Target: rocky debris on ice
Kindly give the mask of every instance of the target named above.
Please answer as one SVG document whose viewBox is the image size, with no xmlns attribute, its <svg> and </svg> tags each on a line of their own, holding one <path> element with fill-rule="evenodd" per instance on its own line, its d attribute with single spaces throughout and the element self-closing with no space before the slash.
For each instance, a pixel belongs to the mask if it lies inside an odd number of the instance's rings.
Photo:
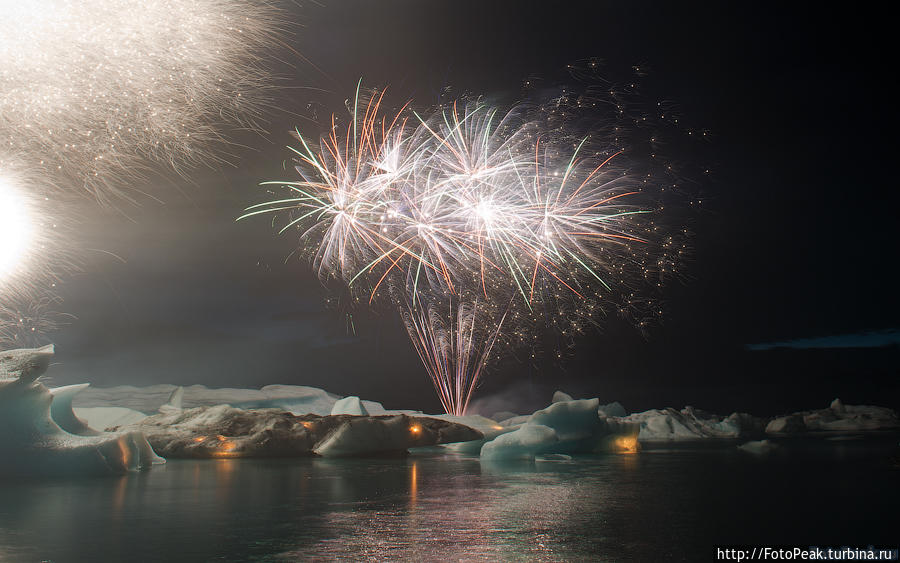
<svg viewBox="0 0 900 563">
<path fill-rule="evenodd" d="M 109 434 L 98 432 L 90 428 L 73 413 L 71 406 L 72 397 L 85 386 L 77 385 L 58 389 L 52 392 L 36 380 L 46 371 L 54 351 L 52 345 L 35 349 L 25 349 L 0 352 L 0 469 L 0 473 L 39 475 L 82 475 L 117 474 L 148 467 L 163 460 L 156 456 L 144 436 L 134 431 Z"/>
<path fill-rule="evenodd" d="M 428 417 L 416 417 L 403 414 L 373 416 L 351 415 L 295 415 L 280 409 L 240 409 L 225 404 L 209 407 L 195 407 L 178 411 L 167 409 L 125 428 L 142 432 L 156 451 L 165 457 L 181 458 L 258 457 L 298 457 L 314 455 L 329 457 L 344 456 L 402 454 L 409 448 L 480 439 L 483 434 L 464 425 Z"/>
<path fill-rule="evenodd" d="M 828 408 L 794 413 L 772 419 L 765 428 L 766 434 L 786 434 L 810 432 L 836 432 L 840 433 L 868 431 L 891 430 L 900 428 L 900 421 L 896 411 L 889 408 L 865 405 L 844 405 L 839 399 L 835 399 Z"/>
</svg>

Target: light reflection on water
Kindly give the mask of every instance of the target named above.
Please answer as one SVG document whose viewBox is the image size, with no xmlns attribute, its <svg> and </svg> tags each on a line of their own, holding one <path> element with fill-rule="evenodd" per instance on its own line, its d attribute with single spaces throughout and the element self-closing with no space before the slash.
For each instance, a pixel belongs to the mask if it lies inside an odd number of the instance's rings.
<svg viewBox="0 0 900 563">
<path fill-rule="evenodd" d="M 476 459 L 420 454 L 403 459 L 345 459 L 172 461 L 151 471 L 117 478 L 23 482 L 0 483 L 0 561 L 249 561 L 342 560 L 488 561 L 505 560 L 552 561 L 608 560 L 625 561 L 708 559 L 713 543 L 818 543 L 822 545 L 891 543 L 894 531 L 887 516 L 900 500 L 896 469 L 889 463 L 898 442 L 889 441 L 831 446 L 823 442 L 786 448 L 778 455 L 763 460 L 739 452 L 733 447 L 667 450 L 531 463 L 487 464 Z M 859 514 L 855 524 L 822 522 L 819 506 L 826 497 L 830 506 Z"/>
</svg>

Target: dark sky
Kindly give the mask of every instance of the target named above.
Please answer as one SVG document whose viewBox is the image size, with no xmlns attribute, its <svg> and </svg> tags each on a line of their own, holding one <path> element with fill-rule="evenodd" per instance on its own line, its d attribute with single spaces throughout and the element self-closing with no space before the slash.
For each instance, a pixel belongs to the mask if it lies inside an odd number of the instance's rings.
<svg viewBox="0 0 900 563">
<path fill-rule="evenodd" d="M 292 248 L 289 238 L 276 238 L 266 221 L 234 223 L 242 208 L 260 200 L 259 181 L 281 177 L 288 130 L 298 123 L 283 110 L 302 112 L 310 98 L 338 104 L 351 93 L 358 79 L 428 101 L 446 84 L 460 91 L 512 96 L 529 76 L 558 77 L 567 63 L 588 57 L 602 58 L 614 79 L 636 64 L 651 69 L 646 80 L 658 94 L 678 103 L 685 118 L 715 133 L 704 154 L 715 170 L 704 190 L 705 209 L 693 221 L 695 256 L 686 283 L 670 286 L 666 322 L 645 337 L 618 321 L 582 339 L 561 367 L 508 362 L 489 378 L 479 394 L 492 400 L 485 410 L 538 408 L 556 388 L 606 401 L 619 400 L 632 410 L 689 404 L 717 411 L 747 410 L 761 414 L 825 406 L 832 399 L 899 406 L 900 345 L 859 347 L 867 338 L 855 336 L 854 347 L 836 347 L 834 337 L 817 346 L 789 347 L 792 340 L 857 334 L 898 328 L 896 157 L 891 35 L 875 14 L 785 8 L 779 3 L 699 3 L 479 1 L 344 0 L 295 8 L 299 27 L 290 43 L 320 70 L 302 62 L 287 78 L 266 136 L 248 138 L 251 150 L 235 150 L 234 167 L 195 170 L 190 181 L 156 180 L 151 188 L 165 203 L 148 200 L 115 211 L 91 208 L 77 233 L 84 248 L 113 252 L 126 262 L 89 250 L 87 266 L 64 287 L 65 309 L 79 319 L 53 335 L 60 364 L 51 372 L 54 383 L 174 383 L 256 387 L 271 383 L 304 384 L 384 402 L 388 406 L 439 411 L 439 404 L 398 320 L 386 315 L 362 319 L 358 339 L 348 339 L 341 314 L 323 306 L 324 293 L 304 263 L 282 261 Z M 749 351 L 748 344 L 787 342 L 787 348 Z"/>
</svg>

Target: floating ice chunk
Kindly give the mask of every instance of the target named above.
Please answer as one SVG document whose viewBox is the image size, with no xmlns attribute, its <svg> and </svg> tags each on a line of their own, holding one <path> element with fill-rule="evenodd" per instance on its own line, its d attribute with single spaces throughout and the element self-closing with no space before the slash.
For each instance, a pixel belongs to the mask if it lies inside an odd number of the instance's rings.
<svg viewBox="0 0 900 563">
<path fill-rule="evenodd" d="M 67 432 L 50 417 L 54 395 L 36 379 L 46 370 L 53 353 L 53 346 L 40 348 L 0 352 L 0 473 L 56 475 L 115 474 L 148 467 L 163 460 L 156 456 L 145 438 L 138 432 L 112 434 L 80 435 Z M 62 424 L 77 432 L 85 433 L 92 432 L 71 410 L 72 397 L 84 386 L 70 386 L 59 390 L 55 393 L 61 402 L 54 411 Z"/>
<path fill-rule="evenodd" d="M 542 454 L 535 457 L 536 461 L 571 461 L 573 456 L 564 454 L 549 453 L 547 454 Z"/>
<path fill-rule="evenodd" d="M 518 459 L 533 460 L 538 453 L 551 453 L 552 446 L 559 442 L 557 432 L 552 428 L 540 424 L 526 423 L 514 431 L 503 434 L 484 444 L 480 454 L 482 460 L 511 460 Z"/>
<path fill-rule="evenodd" d="M 332 415 L 353 415 L 366 416 L 370 414 L 360 401 L 359 397 L 353 396 L 349 396 L 335 402 L 330 413 Z"/>
<path fill-rule="evenodd" d="M 747 442 L 738 446 L 740 450 L 757 455 L 765 455 L 775 450 L 779 446 L 767 439 L 763 440 L 753 441 Z"/>
<path fill-rule="evenodd" d="M 788 415 L 786 416 L 776 417 L 769 422 L 764 430 L 768 434 L 793 433 L 806 431 L 806 427 L 803 421 L 803 417 L 796 415 Z"/>
</svg>

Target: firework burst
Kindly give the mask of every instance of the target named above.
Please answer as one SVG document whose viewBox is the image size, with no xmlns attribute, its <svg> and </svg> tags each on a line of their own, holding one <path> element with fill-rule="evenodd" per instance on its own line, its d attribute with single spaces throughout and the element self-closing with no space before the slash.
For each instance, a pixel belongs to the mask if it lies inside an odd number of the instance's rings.
<svg viewBox="0 0 900 563">
<path fill-rule="evenodd" d="M 286 189 L 287 195 L 249 208 L 241 218 L 270 213 L 284 213 L 282 232 L 297 230 L 304 253 L 311 257 L 322 281 L 339 279 L 370 304 L 385 297 L 400 310 L 410 336 L 448 412 L 463 413 L 497 342 L 525 343 L 549 326 L 571 336 L 597 314 L 614 307 L 624 315 L 641 301 L 634 291 L 637 278 L 664 277 L 672 263 L 649 208 L 640 204 L 647 177 L 630 169 L 626 149 L 588 136 L 577 138 L 536 111 L 520 106 L 504 113 L 480 100 L 452 103 L 424 115 L 407 107 L 390 117 L 380 111 L 383 93 L 361 104 L 357 95 L 352 120 L 342 128 L 333 117 L 330 133 L 313 144 L 297 132 L 298 181 L 265 182 Z"/>
</svg>

